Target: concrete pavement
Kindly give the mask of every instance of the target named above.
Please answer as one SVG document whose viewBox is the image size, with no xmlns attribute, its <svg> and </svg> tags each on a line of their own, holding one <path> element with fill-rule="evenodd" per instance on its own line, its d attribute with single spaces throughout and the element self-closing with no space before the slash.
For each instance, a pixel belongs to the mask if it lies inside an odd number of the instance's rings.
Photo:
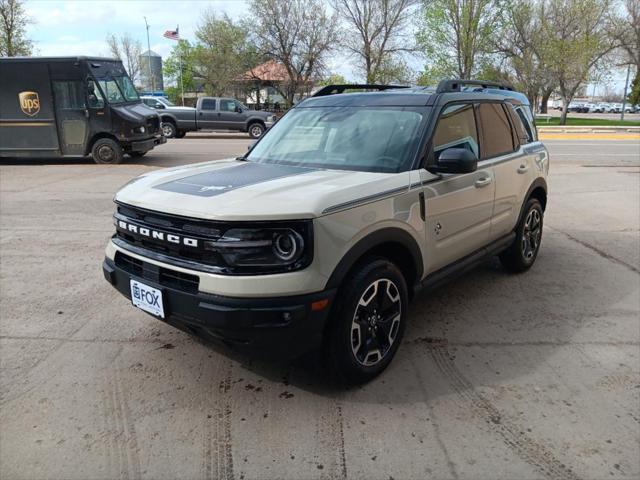
<svg viewBox="0 0 640 480">
<path fill-rule="evenodd" d="M 242 154 L 250 141 L 242 135 L 212 135 L 173 140 L 143 158 L 118 166 L 98 166 L 85 162 L 35 162 L 0 165 L 0 477 L 10 479 L 214 478 L 229 479 L 281 478 L 288 479 L 576 479 L 639 478 L 640 467 L 640 141 L 548 140 L 551 157 L 550 193 L 542 249 L 534 269 L 523 275 L 507 275 L 495 260 L 431 294 L 420 296 L 412 305 L 404 343 L 390 368 L 377 380 L 361 388 L 345 390 L 331 382 L 313 357 L 286 364 L 248 358 L 188 336 L 136 310 L 103 280 L 100 265 L 111 230 L 112 194 L 132 177 L 156 168 Z"/>
</svg>

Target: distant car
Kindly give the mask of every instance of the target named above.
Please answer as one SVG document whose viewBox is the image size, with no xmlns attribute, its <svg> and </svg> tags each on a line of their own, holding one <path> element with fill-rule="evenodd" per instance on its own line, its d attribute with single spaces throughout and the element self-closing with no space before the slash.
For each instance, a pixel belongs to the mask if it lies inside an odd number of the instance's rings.
<svg viewBox="0 0 640 480">
<path fill-rule="evenodd" d="M 161 118 L 163 135 L 169 138 L 183 138 L 188 131 L 209 130 L 234 130 L 248 133 L 251 138 L 258 139 L 276 120 L 276 115 L 269 112 L 251 110 L 237 100 L 229 98 L 209 97 L 198 97 L 196 108 L 177 106 L 164 97 L 148 96 L 142 96 L 142 100 L 148 106 L 157 110 Z"/>
<path fill-rule="evenodd" d="M 587 113 L 589 110 L 587 104 L 580 102 L 571 102 L 568 107 L 568 112 L 583 113 Z"/>
<path fill-rule="evenodd" d="M 590 113 L 604 113 L 605 109 L 605 104 L 601 103 L 597 103 L 595 104 L 591 104 L 591 106 L 589 112 Z"/>
</svg>

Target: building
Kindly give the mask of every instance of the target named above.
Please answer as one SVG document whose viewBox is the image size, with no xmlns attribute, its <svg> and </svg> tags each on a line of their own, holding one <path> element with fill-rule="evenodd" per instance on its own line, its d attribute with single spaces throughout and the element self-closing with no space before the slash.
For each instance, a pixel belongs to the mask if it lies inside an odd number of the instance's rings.
<svg viewBox="0 0 640 480">
<path fill-rule="evenodd" d="M 164 90 L 162 71 L 162 57 L 153 51 L 146 51 L 140 55 L 139 61 L 140 71 L 140 80 L 143 91 L 148 92 L 155 92 Z"/>
</svg>

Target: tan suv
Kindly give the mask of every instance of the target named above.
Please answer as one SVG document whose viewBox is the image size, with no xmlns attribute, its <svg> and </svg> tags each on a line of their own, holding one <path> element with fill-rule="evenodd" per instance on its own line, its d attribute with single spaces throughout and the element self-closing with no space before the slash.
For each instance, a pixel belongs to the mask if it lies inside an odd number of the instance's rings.
<svg viewBox="0 0 640 480">
<path fill-rule="evenodd" d="M 501 85 L 486 82 L 448 80 L 433 88 L 406 88 L 379 86 L 329 86 L 293 108 L 255 144 L 246 156 L 159 171 L 135 179 L 116 194 L 115 233 L 107 247 L 103 268 L 106 279 L 137 307 L 181 329 L 252 351 L 263 349 L 296 355 L 315 347 L 351 383 L 372 379 L 389 364 L 401 343 L 411 297 L 422 288 L 435 286 L 492 255 L 498 255 L 508 271 L 521 272 L 530 268 L 539 252 L 547 193 L 548 153 L 538 140 L 527 97 Z"/>
</svg>

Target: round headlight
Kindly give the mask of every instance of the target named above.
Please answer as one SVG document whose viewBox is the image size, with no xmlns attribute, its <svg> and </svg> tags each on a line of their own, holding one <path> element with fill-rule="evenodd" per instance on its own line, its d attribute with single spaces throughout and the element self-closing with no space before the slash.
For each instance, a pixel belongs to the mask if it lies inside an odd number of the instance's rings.
<svg viewBox="0 0 640 480">
<path fill-rule="evenodd" d="M 301 251 L 302 239 L 299 234 L 291 230 L 285 232 L 277 233 L 273 239 L 273 251 L 278 258 L 283 261 L 289 261 L 295 258 L 297 254 Z"/>
</svg>

